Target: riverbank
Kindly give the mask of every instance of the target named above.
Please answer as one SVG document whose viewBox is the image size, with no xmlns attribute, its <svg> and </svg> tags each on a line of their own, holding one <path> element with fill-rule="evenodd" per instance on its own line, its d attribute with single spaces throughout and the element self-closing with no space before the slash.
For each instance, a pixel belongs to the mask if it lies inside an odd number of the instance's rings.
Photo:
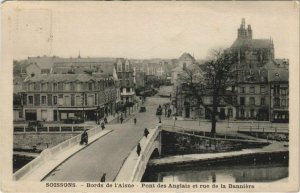
<svg viewBox="0 0 300 193">
<path fill-rule="evenodd" d="M 277 159 L 288 159 L 288 154 L 289 150 L 285 143 L 277 143 L 275 142 L 263 148 L 250 149 L 246 149 L 239 151 L 216 153 L 197 154 L 179 155 L 171 156 L 149 160 L 148 166 L 153 167 L 164 167 L 168 166 L 170 167 L 188 165 L 197 163 L 198 164 L 208 164 L 222 161 L 231 160 L 246 159 L 250 159 L 254 161 L 254 162 L 259 159 L 261 160 L 264 159 L 268 160 Z"/>
</svg>

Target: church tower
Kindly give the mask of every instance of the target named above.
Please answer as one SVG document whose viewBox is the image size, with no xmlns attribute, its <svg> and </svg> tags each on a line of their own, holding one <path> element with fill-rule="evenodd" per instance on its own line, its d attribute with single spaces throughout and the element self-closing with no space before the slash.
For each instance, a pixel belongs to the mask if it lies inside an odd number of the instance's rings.
<svg viewBox="0 0 300 193">
<path fill-rule="evenodd" d="M 238 30 L 238 39 L 252 39 L 252 32 L 251 25 L 248 25 L 248 27 L 246 30 L 245 24 L 245 20 L 243 17 L 242 22 L 239 29 Z"/>
</svg>

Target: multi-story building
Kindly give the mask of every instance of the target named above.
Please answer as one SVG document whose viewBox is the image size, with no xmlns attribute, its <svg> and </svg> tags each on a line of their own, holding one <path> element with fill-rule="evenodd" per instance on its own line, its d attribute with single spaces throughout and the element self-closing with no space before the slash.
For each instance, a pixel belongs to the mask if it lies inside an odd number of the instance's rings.
<svg viewBox="0 0 300 193">
<path fill-rule="evenodd" d="M 118 97 L 118 89 L 115 81 L 113 77 L 102 74 L 96 74 L 92 75 L 86 74 L 52 74 L 48 75 L 44 75 L 29 77 L 24 81 L 22 91 L 22 104 L 23 108 L 21 110 L 25 120 L 61 121 L 73 117 L 80 117 L 86 120 L 98 120 L 106 115 L 115 113 L 117 110 L 117 106 L 116 102 Z"/>
<path fill-rule="evenodd" d="M 218 117 L 222 119 L 225 116 L 234 119 L 247 119 L 280 122 L 288 122 L 288 84 L 288 60 L 275 59 L 274 52 L 274 45 L 272 39 L 253 39 L 251 26 L 245 27 L 245 20 L 243 19 L 238 31 L 237 38 L 228 50 L 233 54 L 235 62 L 233 68 L 236 73 L 233 80 L 234 84 L 230 88 L 226 88 L 225 96 L 220 97 L 225 100 L 220 102 L 218 109 Z M 202 97 L 204 105 L 195 108 L 195 101 L 188 92 L 184 90 L 184 86 L 178 80 L 178 75 L 183 72 L 183 68 L 187 66 L 193 62 L 190 55 L 183 54 L 182 59 L 184 55 L 190 60 L 179 59 L 181 65 L 174 69 L 172 75 L 172 82 L 174 86 L 173 93 L 177 108 L 177 112 L 184 117 L 202 117 L 209 119 L 211 114 L 207 108 L 212 102 L 212 96 L 208 93 L 204 93 Z M 194 109 L 199 109 L 197 116 L 190 113 Z"/>
<path fill-rule="evenodd" d="M 117 73 L 117 77 L 119 78 L 120 82 L 121 97 L 121 101 L 125 104 L 127 103 L 131 103 L 135 102 L 135 87 L 134 78 L 135 80 L 134 74 L 134 70 L 132 65 L 128 59 L 120 58 L 118 58 L 115 64 L 116 71 Z"/>
<path fill-rule="evenodd" d="M 264 68 L 259 69 L 250 69 L 242 71 L 238 76 L 237 85 L 238 85 L 236 94 L 237 98 L 237 112 L 236 119 L 246 119 L 265 120 L 269 120 L 269 99 L 268 74 L 267 70 Z"/>
<path fill-rule="evenodd" d="M 269 76 L 270 98 L 270 120 L 273 122 L 289 122 L 289 73 L 288 68 L 275 68 L 277 69 L 273 69 L 269 70 Z"/>
</svg>

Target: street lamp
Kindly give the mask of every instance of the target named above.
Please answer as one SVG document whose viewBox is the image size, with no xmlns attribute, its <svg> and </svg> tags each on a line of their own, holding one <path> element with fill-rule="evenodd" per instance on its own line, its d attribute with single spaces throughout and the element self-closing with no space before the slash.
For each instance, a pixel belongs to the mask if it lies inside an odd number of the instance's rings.
<svg viewBox="0 0 300 193">
<path fill-rule="evenodd" d="M 230 128 L 229 123 L 230 115 L 228 113 L 227 117 L 228 123 L 228 128 Z"/>
<path fill-rule="evenodd" d="M 258 128 L 259 131 L 259 114 L 257 114 L 257 118 Z"/>
</svg>

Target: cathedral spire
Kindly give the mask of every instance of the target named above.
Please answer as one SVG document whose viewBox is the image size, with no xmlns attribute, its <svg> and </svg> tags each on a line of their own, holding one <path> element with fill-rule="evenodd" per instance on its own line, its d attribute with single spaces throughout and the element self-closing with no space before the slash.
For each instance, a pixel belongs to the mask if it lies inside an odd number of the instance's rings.
<svg viewBox="0 0 300 193">
<path fill-rule="evenodd" d="M 78 59 L 79 58 L 81 58 L 80 51 L 79 49 Z"/>
</svg>

